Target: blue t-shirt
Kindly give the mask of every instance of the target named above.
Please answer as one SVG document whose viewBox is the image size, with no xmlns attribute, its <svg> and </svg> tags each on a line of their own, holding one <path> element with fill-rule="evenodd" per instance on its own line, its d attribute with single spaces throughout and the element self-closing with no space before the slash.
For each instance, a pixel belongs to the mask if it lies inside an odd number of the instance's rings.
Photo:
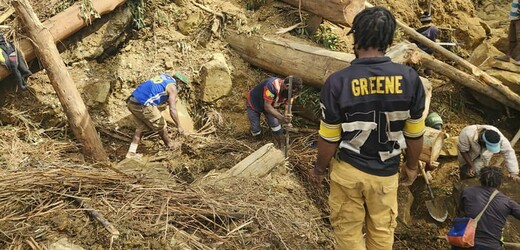
<svg viewBox="0 0 520 250">
<path fill-rule="evenodd" d="M 177 85 L 176 80 L 167 74 L 162 73 L 142 83 L 134 90 L 132 94 L 141 104 L 146 106 L 150 105 L 157 106 L 167 101 L 169 97 L 169 93 L 167 93 L 167 86 L 171 84 Z"/>
</svg>

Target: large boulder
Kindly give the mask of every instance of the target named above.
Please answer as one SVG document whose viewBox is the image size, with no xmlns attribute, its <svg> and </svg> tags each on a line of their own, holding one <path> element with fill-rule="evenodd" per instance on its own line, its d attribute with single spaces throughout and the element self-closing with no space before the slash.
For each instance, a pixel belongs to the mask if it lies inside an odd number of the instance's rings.
<svg viewBox="0 0 520 250">
<path fill-rule="evenodd" d="M 95 82 L 87 85 L 83 88 L 83 92 L 86 96 L 87 104 L 92 105 L 102 104 L 106 103 L 107 100 L 111 90 L 111 85 L 109 81 L 101 81 L 99 80 Z"/>
<path fill-rule="evenodd" d="M 202 100 L 205 102 L 214 102 L 230 94 L 232 87 L 232 83 L 230 71 L 223 54 L 219 53 L 213 54 L 212 60 L 207 63 L 203 65 L 201 74 L 202 78 Z"/>
<path fill-rule="evenodd" d="M 455 35 L 458 41 L 464 43 L 464 48 L 470 50 L 476 47 L 485 40 L 486 36 L 486 30 L 482 27 L 481 23 L 481 19 L 477 17 L 474 17 L 467 13 L 462 11 L 457 11 L 454 13 L 454 19 L 459 21 L 458 23 L 459 25 L 454 27 L 456 31 L 455 30 Z"/>
<path fill-rule="evenodd" d="M 197 11 L 193 12 L 194 13 L 189 14 L 187 19 L 182 21 L 178 22 L 177 27 L 178 25 L 178 29 L 182 34 L 187 36 L 192 34 L 196 31 L 203 20 L 203 17 L 201 13 Z"/>
<path fill-rule="evenodd" d="M 494 45 L 489 42 L 484 42 L 475 48 L 475 49 L 467 60 L 474 65 L 478 66 L 482 68 L 483 67 L 488 66 L 496 61 L 495 59 L 489 59 L 496 55 L 502 55 L 503 53 L 498 50 Z"/>
<path fill-rule="evenodd" d="M 61 55 L 67 63 L 77 62 L 85 59 L 88 60 L 100 58 L 103 58 L 117 51 L 121 44 L 126 40 L 128 33 L 126 32 L 129 28 L 132 20 L 132 14 L 129 8 L 125 7 L 122 7 L 96 21 L 91 25 L 84 28 L 82 32 L 78 32 L 71 38 L 67 40 L 67 44 L 63 44 L 69 49 Z"/>
<path fill-rule="evenodd" d="M 520 78 L 518 73 L 516 72 L 504 71 L 505 70 L 490 69 L 485 72 L 501 81 L 502 83 L 508 87 L 514 92 L 518 94 L 520 94 Z"/>
</svg>

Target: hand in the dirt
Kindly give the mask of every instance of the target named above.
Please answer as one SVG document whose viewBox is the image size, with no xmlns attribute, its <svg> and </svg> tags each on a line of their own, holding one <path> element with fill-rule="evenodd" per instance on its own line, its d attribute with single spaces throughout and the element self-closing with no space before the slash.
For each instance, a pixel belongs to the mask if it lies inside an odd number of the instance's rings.
<svg viewBox="0 0 520 250">
<path fill-rule="evenodd" d="M 467 176 L 469 177 L 473 177 L 475 176 L 475 172 L 473 167 L 471 167 L 468 169 Z"/>
<path fill-rule="evenodd" d="M 518 183 L 520 183 L 520 176 L 517 174 L 510 174 L 509 177 L 514 181 Z"/>
<path fill-rule="evenodd" d="M 323 181 L 325 177 L 325 173 L 324 172 L 320 172 L 318 168 L 316 166 L 309 171 L 309 178 L 312 183 L 317 184 L 321 184 Z"/>
<path fill-rule="evenodd" d="M 401 167 L 400 185 L 405 186 L 409 186 L 413 184 L 416 179 L 418 175 L 418 165 L 415 169 L 411 169 L 406 166 L 406 164 L 402 164 Z"/>
</svg>

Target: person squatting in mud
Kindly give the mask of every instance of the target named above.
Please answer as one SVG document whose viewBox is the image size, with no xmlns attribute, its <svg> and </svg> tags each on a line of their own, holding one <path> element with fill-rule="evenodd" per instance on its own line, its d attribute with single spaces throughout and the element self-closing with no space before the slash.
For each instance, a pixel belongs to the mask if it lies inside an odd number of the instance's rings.
<svg viewBox="0 0 520 250">
<path fill-rule="evenodd" d="M 189 77 L 183 72 L 175 71 L 172 76 L 162 73 L 140 84 L 127 99 L 127 106 L 133 116 L 137 126 L 127 153 L 125 157 L 130 158 L 139 157 L 136 151 L 143 132 L 149 130 L 158 132 L 167 147 L 172 148 L 174 144 L 168 135 L 165 120 L 157 106 L 167 102 L 169 106 L 169 114 L 177 126 L 177 130 L 180 135 L 184 134 L 184 130 L 180 124 L 176 107 L 177 96 L 181 83 L 188 84 L 190 83 Z"/>
<path fill-rule="evenodd" d="M 509 141 L 496 127 L 489 125 L 470 125 L 462 129 L 459 135 L 457 144 L 460 173 L 460 179 L 466 179 L 478 176 L 481 168 L 490 164 L 494 155 L 500 153 L 503 157 L 507 168 L 509 172 L 509 177 L 515 181 L 520 181 L 518 161 L 514 150 Z"/>
<path fill-rule="evenodd" d="M 279 149 L 283 144 L 283 135 L 284 131 L 282 128 L 281 123 L 290 124 L 292 119 L 291 114 L 283 115 L 277 110 L 282 104 L 286 105 L 290 101 L 294 100 L 288 100 L 289 83 L 289 79 L 292 78 L 292 96 L 295 96 L 302 88 L 302 79 L 297 76 L 289 76 L 284 79 L 273 77 L 265 79 L 247 93 L 247 100 L 246 104 L 247 114 L 250 124 L 250 131 L 253 136 L 256 137 L 260 136 L 262 131 L 260 124 L 260 118 L 261 114 L 265 115 L 268 124 L 274 134 L 275 141 Z"/>
<path fill-rule="evenodd" d="M 425 91 L 417 72 L 410 67 L 392 62 L 384 53 L 392 43 L 396 26 L 396 20 L 392 13 L 382 7 L 373 7 L 361 11 L 354 19 L 351 32 L 354 36 L 354 49 L 356 56 L 349 67 L 333 73 L 326 81 L 321 91 L 322 118 L 319 132 L 317 161 L 315 166 L 309 173 L 309 177 L 316 183 L 321 183 L 329 165 L 330 183 L 329 205 L 331 214 L 330 219 L 336 239 L 336 249 L 342 250 L 377 249 L 392 249 L 397 215 L 397 194 L 399 178 L 398 172 L 401 165 L 402 180 L 403 185 L 411 185 L 417 177 L 419 156 L 422 149 L 425 124 L 422 114 L 425 108 Z M 406 151 L 407 161 L 400 165 L 402 148 Z M 365 228 L 366 237 L 362 236 Z"/>
</svg>

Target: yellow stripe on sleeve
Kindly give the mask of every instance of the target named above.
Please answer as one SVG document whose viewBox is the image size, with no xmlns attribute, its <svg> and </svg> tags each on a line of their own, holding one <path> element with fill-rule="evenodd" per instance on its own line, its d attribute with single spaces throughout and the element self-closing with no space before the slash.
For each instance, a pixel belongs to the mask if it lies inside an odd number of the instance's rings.
<svg viewBox="0 0 520 250">
<path fill-rule="evenodd" d="M 422 136 L 424 134 L 425 130 L 425 121 L 422 117 L 418 119 L 408 119 L 405 123 L 404 131 L 404 135 L 409 138 L 418 138 Z"/>
<path fill-rule="evenodd" d="M 329 124 L 325 122 L 322 120 L 320 123 L 320 127 L 319 134 L 323 139 L 328 141 L 331 142 L 336 142 L 340 141 L 341 137 L 341 132 L 342 132 L 340 124 Z"/>
</svg>

